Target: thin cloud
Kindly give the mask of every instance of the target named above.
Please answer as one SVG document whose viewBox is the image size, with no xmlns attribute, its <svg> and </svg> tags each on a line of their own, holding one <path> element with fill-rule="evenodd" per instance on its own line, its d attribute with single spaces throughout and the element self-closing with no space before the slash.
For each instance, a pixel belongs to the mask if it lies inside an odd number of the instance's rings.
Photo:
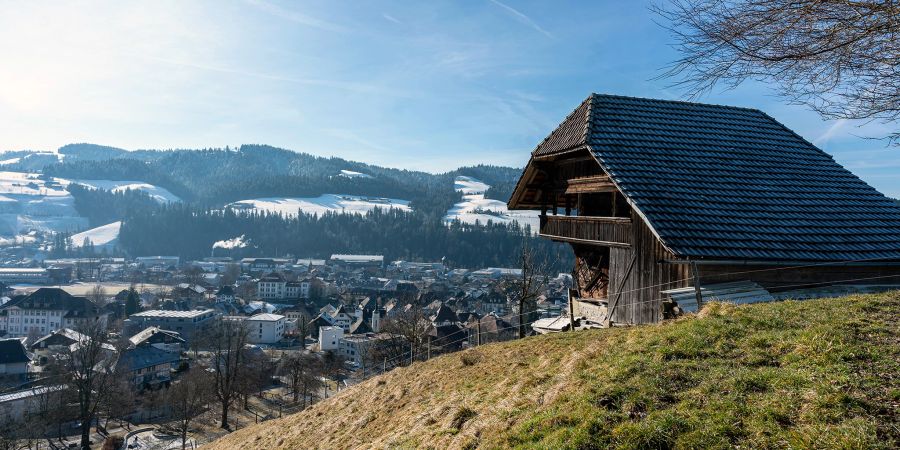
<svg viewBox="0 0 900 450">
<path fill-rule="evenodd" d="M 402 26 L 402 22 L 391 15 L 383 12 L 382 17 L 385 19 L 396 24 L 401 24 Z"/>
<path fill-rule="evenodd" d="M 235 69 L 230 68 L 175 60 L 164 58 L 152 57 L 148 57 L 148 59 L 174 65 L 190 68 L 208 71 L 231 74 L 242 76 L 314 86 L 327 87 L 361 93 L 390 95 L 400 97 L 408 96 L 408 93 L 368 84 L 325 79 L 294 77 Z"/>
<path fill-rule="evenodd" d="M 839 119 L 832 124 L 826 131 L 812 141 L 816 145 L 823 145 L 825 144 L 842 130 L 849 121 L 846 119 Z"/>
<path fill-rule="evenodd" d="M 302 25 L 329 31 L 338 32 L 345 32 L 349 30 L 342 26 L 315 18 L 311 16 L 281 7 L 263 0 L 247 0 L 247 3 L 271 15 Z"/>
<path fill-rule="evenodd" d="M 553 39 L 554 37 L 551 33 L 544 29 L 528 16 L 512 7 L 497 0 L 490 0 L 490 2 L 502 8 L 522 23 L 530 27 L 549 38 Z"/>
</svg>

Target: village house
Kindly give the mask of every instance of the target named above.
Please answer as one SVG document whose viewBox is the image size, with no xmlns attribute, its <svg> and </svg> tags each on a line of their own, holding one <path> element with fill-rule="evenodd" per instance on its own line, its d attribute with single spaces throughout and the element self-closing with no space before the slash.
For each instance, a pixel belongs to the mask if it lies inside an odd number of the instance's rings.
<svg viewBox="0 0 900 450">
<path fill-rule="evenodd" d="M 105 328 L 108 315 L 86 297 L 74 296 L 59 288 L 40 288 L 30 294 L 16 297 L 0 306 L 0 327 L 0 331 L 5 331 L 7 337 L 26 337 L 30 335 L 41 336 L 58 329 L 65 328 L 77 329 L 81 325 L 101 321 Z"/>
<path fill-rule="evenodd" d="M 28 370 L 28 366 L 31 360 L 21 339 L 0 339 L 0 382 L 13 380 L 24 381 L 27 376 Z"/>
<path fill-rule="evenodd" d="M 257 297 L 261 299 L 309 299 L 314 296 L 320 296 L 324 288 L 322 281 L 316 278 L 312 277 L 297 281 L 288 281 L 283 274 L 276 272 L 272 272 L 260 278 L 257 284 Z"/>
<path fill-rule="evenodd" d="M 53 396 L 61 395 L 66 388 L 66 385 L 51 385 L 47 386 L 42 386 L 0 394 L 0 423 L 5 424 L 21 423 L 29 420 L 30 416 L 35 415 L 46 409 L 47 405 L 59 404 L 58 400 L 52 399 Z"/>
<path fill-rule="evenodd" d="M 286 317 L 278 314 L 262 313 L 246 318 L 244 321 L 248 330 L 248 342 L 255 344 L 274 344 L 281 340 L 284 336 L 286 329 Z"/>
<path fill-rule="evenodd" d="M 607 325 L 611 322 L 631 324 L 657 322 L 678 308 L 690 310 L 711 299 L 746 302 L 847 293 L 900 286 L 900 207 L 837 163 L 833 158 L 761 111 L 735 107 L 593 94 L 536 147 L 507 205 L 511 210 L 532 209 L 541 211 L 539 233 L 544 237 L 569 244 L 575 255 L 575 289 L 571 292 L 573 315 Z"/>
<path fill-rule="evenodd" d="M 218 316 L 213 308 L 203 310 L 181 311 L 157 310 L 144 311 L 131 315 L 125 322 L 124 327 L 126 331 L 133 331 L 129 336 L 149 327 L 156 327 L 177 332 L 184 339 L 189 342 L 193 337 L 207 328 L 215 321 Z"/>
<path fill-rule="evenodd" d="M 45 358 L 55 353 L 61 352 L 67 349 L 71 345 L 88 339 L 88 337 L 74 330 L 67 328 L 62 328 L 51 332 L 28 344 L 28 348 L 39 358 Z"/>
<path fill-rule="evenodd" d="M 136 347 L 151 346 L 172 353 L 179 353 L 185 349 L 186 341 L 176 331 L 165 330 L 158 327 L 149 327 L 134 335 L 129 338 L 129 343 L 131 347 Z"/>
</svg>

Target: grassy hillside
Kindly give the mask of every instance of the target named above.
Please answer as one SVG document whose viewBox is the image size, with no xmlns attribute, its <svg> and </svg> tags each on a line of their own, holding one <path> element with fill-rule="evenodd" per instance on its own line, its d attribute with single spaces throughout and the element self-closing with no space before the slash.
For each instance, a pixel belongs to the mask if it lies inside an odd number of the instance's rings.
<svg viewBox="0 0 900 450">
<path fill-rule="evenodd" d="M 900 291 L 885 294 L 800 302 L 785 302 L 744 306 L 712 304 L 697 316 L 661 325 L 552 335 L 487 346 L 394 371 L 350 389 L 299 414 L 241 430 L 213 444 L 212 448 L 499 448 L 723 448 L 898 448 L 900 437 Z"/>
</svg>

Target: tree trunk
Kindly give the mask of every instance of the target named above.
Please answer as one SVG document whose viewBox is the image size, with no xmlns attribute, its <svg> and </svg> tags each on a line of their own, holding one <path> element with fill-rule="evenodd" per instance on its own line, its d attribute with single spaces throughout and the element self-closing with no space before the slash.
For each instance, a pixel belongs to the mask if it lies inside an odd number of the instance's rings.
<svg viewBox="0 0 900 450">
<path fill-rule="evenodd" d="M 90 450 L 90 429 L 91 425 L 90 420 L 83 420 L 81 424 L 81 440 L 80 445 L 83 450 Z"/>
<path fill-rule="evenodd" d="M 228 408 L 227 404 L 223 403 L 222 408 L 221 418 L 221 422 L 220 427 L 226 430 L 230 430 L 228 423 Z"/>
</svg>

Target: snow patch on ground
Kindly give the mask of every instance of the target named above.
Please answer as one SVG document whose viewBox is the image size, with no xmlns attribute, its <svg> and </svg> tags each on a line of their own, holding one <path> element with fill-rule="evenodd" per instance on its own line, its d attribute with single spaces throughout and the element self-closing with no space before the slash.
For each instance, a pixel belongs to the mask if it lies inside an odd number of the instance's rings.
<svg viewBox="0 0 900 450">
<path fill-rule="evenodd" d="M 181 199 L 164 188 L 140 181 L 124 181 L 102 180 L 72 180 L 72 183 L 80 184 L 89 188 L 107 190 L 113 192 L 123 192 L 126 190 L 138 190 L 146 192 L 153 198 L 161 203 L 168 203 L 181 201 Z"/>
<path fill-rule="evenodd" d="M 112 248 L 116 246 L 121 226 L 121 221 L 117 221 L 112 223 L 78 233 L 71 236 L 72 245 L 80 248 L 83 244 L 87 237 L 98 251 L 102 247 Z"/>
<path fill-rule="evenodd" d="M 10 158 L 12 159 L 8 159 L 0 161 L 0 165 L 3 165 L 16 164 L 20 162 L 21 158 Z"/>
<path fill-rule="evenodd" d="M 341 170 L 338 176 L 341 176 L 349 178 L 373 178 L 372 176 L 364 173 L 354 171 L 346 170 Z"/>
<path fill-rule="evenodd" d="M 300 198 L 278 197 L 263 198 L 243 200 L 233 203 L 227 206 L 240 210 L 255 210 L 261 212 L 279 213 L 286 216 L 295 216 L 300 211 L 309 214 L 322 215 L 327 212 L 354 214 L 364 214 L 377 208 L 386 209 L 398 209 L 404 211 L 411 211 L 409 201 L 405 200 L 375 197 L 369 197 L 335 194 L 325 194 L 315 198 Z"/>
<path fill-rule="evenodd" d="M 539 229 L 539 213 L 535 211 L 509 211 L 505 203 L 501 201 L 485 198 L 484 193 L 490 186 L 479 180 L 464 176 L 457 176 L 454 185 L 455 189 L 463 193 L 463 201 L 456 204 L 448 211 L 444 218 L 446 224 L 456 220 L 469 224 L 479 223 L 484 225 L 488 222 L 509 224 L 516 221 L 521 226 L 530 225 L 532 233 L 537 233 Z"/>
<path fill-rule="evenodd" d="M 245 248 L 248 244 L 245 239 L 245 235 L 242 235 L 231 239 L 218 241 L 213 244 L 212 248 L 232 249 L 239 248 Z"/>
<path fill-rule="evenodd" d="M 454 183 L 454 189 L 465 194 L 484 194 L 490 187 L 490 185 L 471 177 L 465 176 L 456 176 Z"/>
</svg>

